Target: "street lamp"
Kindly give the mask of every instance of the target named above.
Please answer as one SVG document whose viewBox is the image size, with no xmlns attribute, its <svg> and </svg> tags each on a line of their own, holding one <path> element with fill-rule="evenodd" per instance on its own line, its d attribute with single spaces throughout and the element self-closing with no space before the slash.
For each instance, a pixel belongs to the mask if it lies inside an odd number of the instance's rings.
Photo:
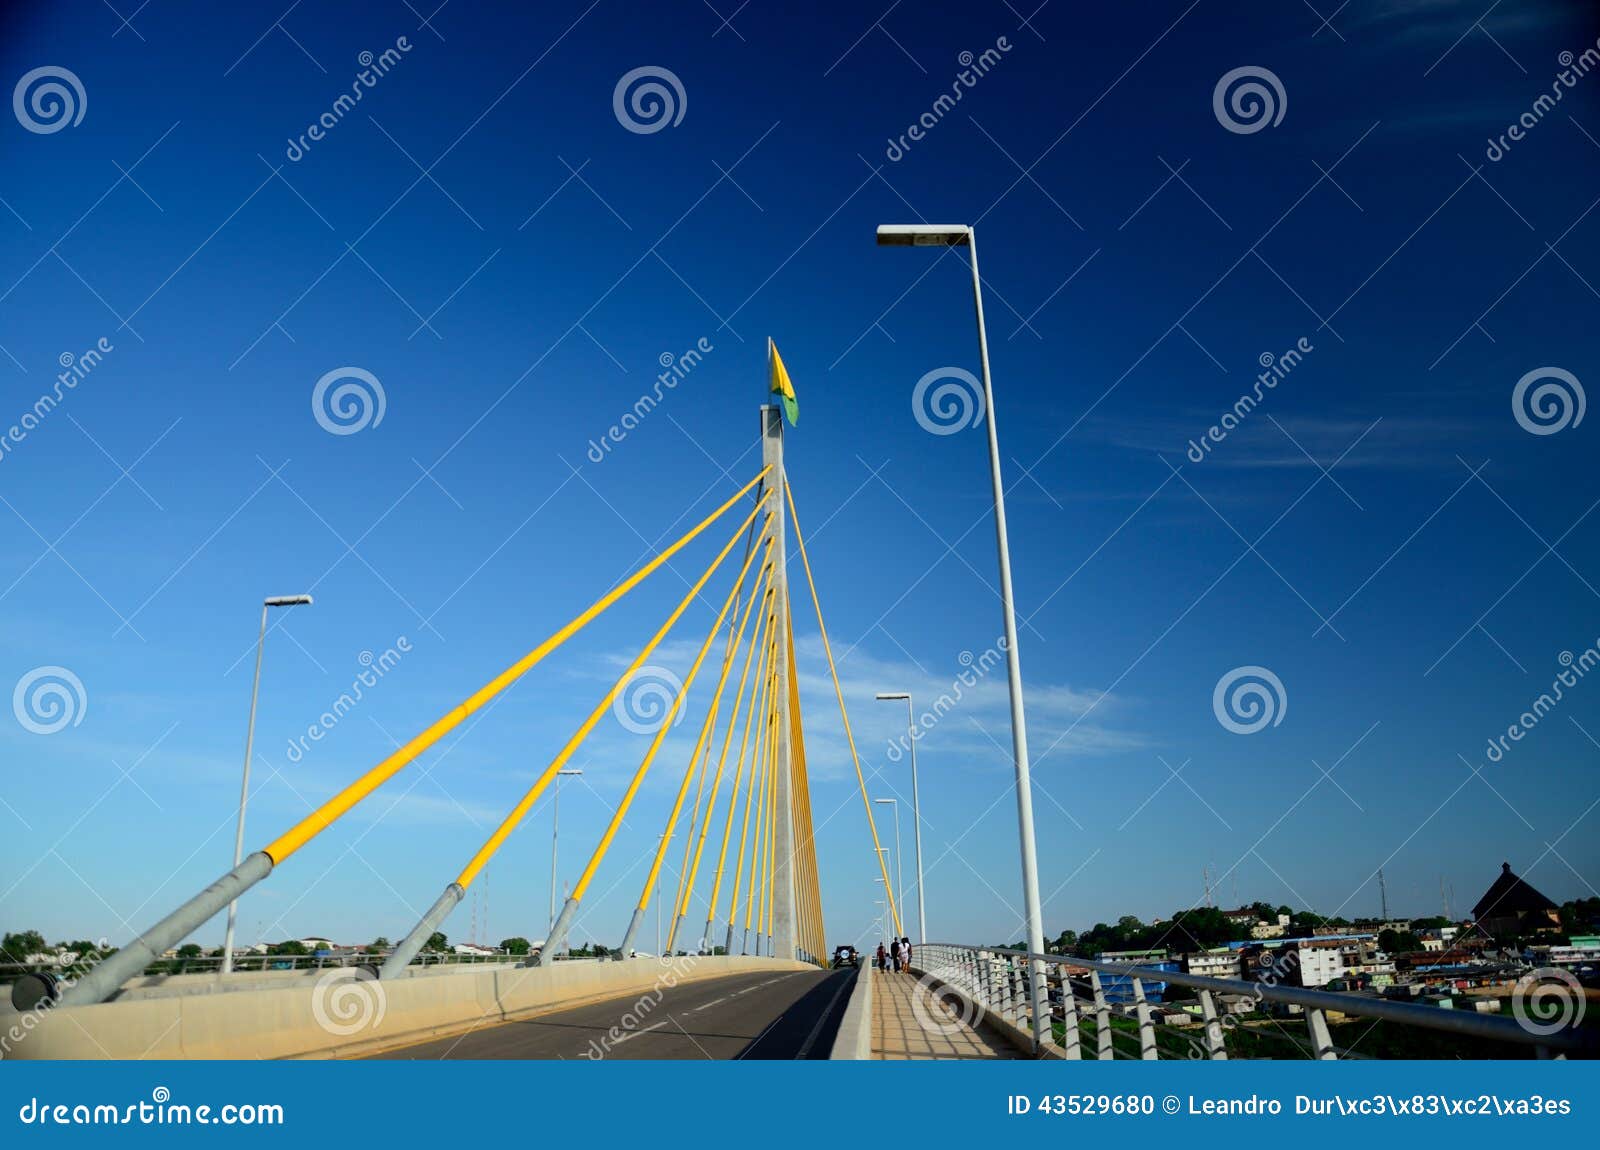
<svg viewBox="0 0 1600 1150">
<path fill-rule="evenodd" d="M 994 509 L 1006 653 L 1028 946 L 1031 953 L 1043 953 L 1044 945 L 1025 720 L 999 448 L 974 230 L 970 225 L 879 225 L 876 239 L 880 246 L 966 247 L 969 253 L 976 317 Z M 1035 1047 L 1044 1047 L 1050 1036 L 1049 1015 L 1037 1006 L 1032 1013 Z M 1042 962 L 1030 961 L 1030 981 L 1035 1005 L 1045 1001 L 1045 980 Z"/>
<path fill-rule="evenodd" d="M 267 616 L 270 608 L 312 605 L 313 598 L 309 595 L 267 597 L 263 600 L 249 716 L 245 757 L 237 821 L 234 863 L 236 869 L 242 860 L 251 763 L 253 755 L 253 738 L 257 707 Z M 237 898 L 229 902 L 221 973 L 225 975 L 232 972 L 237 908 Z"/>
<path fill-rule="evenodd" d="M 918 898 L 919 942 L 925 944 L 928 938 L 926 927 L 920 828 L 920 804 L 915 744 L 916 738 L 914 712 L 911 695 L 906 692 L 881 692 L 876 695 L 878 701 L 906 701 L 908 709 L 908 745 L 911 765 L 914 832 L 914 847 L 916 855 L 916 886 Z"/>
<path fill-rule="evenodd" d="M 872 800 L 875 804 L 890 805 L 894 808 L 895 839 L 894 856 L 896 871 L 896 889 L 895 894 L 896 908 L 901 918 L 901 925 L 904 926 L 905 905 L 903 899 L 903 868 L 898 815 L 898 801 L 892 798 Z"/>
<path fill-rule="evenodd" d="M 562 777 L 582 776 L 584 772 L 580 769 L 561 769 L 556 773 L 553 802 L 552 845 L 552 861 L 550 881 L 550 901 L 549 906 L 550 924 L 547 930 L 547 943 L 554 926 L 556 914 L 557 848 L 558 842 L 560 781 Z M 552 962 L 556 956 L 550 955 Z"/>
</svg>

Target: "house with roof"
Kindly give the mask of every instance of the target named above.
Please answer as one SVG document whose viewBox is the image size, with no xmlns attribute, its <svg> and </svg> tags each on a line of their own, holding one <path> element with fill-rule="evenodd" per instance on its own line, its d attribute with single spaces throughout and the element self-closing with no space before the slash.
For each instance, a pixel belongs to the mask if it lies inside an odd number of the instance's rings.
<svg viewBox="0 0 1600 1150">
<path fill-rule="evenodd" d="M 1555 903 L 1512 872 L 1509 862 L 1504 862 L 1501 873 L 1472 910 L 1479 928 L 1493 936 L 1517 936 L 1561 929 L 1559 914 Z"/>
</svg>

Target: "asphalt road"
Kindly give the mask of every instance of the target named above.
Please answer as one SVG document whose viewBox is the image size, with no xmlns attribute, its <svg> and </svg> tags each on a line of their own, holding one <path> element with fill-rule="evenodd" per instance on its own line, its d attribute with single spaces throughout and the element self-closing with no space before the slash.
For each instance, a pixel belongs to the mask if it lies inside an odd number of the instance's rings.
<svg viewBox="0 0 1600 1150">
<path fill-rule="evenodd" d="M 374 1056 L 385 1059 L 776 1059 L 827 1059 L 848 999 L 851 971 L 825 972 L 820 970 L 745 974 L 688 983 L 656 992 L 639 993 L 537 1017 L 487 1025 L 463 1035 L 429 1041 Z"/>
</svg>

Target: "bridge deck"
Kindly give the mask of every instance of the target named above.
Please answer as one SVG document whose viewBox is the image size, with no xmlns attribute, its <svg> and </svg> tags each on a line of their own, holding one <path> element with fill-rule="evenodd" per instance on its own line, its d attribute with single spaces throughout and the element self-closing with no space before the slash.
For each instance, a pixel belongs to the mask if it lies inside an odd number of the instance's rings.
<svg viewBox="0 0 1600 1150">
<path fill-rule="evenodd" d="M 868 972 L 875 980 L 873 995 L 872 1057 L 887 1060 L 977 1060 L 1021 1058 L 1019 1052 L 980 1020 L 974 1027 L 921 988 L 915 974 Z"/>
<path fill-rule="evenodd" d="M 372 1056 L 385 1059 L 815 1059 L 829 1056 L 849 987 L 845 972 L 775 970 L 699 980 L 510 1021 L 485 1018 L 484 1024 L 460 1035 L 421 1042 Z"/>
</svg>

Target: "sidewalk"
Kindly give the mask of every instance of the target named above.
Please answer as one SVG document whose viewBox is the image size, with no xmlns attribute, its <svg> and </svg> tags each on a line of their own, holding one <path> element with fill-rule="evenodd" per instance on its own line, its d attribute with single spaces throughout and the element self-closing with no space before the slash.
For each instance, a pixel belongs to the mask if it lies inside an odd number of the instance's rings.
<svg viewBox="0 0 1600 1150">
<path fill-rule="evenodd" d="M 1022 1055 L 979 1020 L 976 1028 L 961 1018 L 953 1005 L 947 1004 L 923 989 L 915 975 L 864 971 L 865 975 L 873 978 L 872 1057 L 878 1059 L 952 1060 L 1017 1059 Z"/>
</svg>

